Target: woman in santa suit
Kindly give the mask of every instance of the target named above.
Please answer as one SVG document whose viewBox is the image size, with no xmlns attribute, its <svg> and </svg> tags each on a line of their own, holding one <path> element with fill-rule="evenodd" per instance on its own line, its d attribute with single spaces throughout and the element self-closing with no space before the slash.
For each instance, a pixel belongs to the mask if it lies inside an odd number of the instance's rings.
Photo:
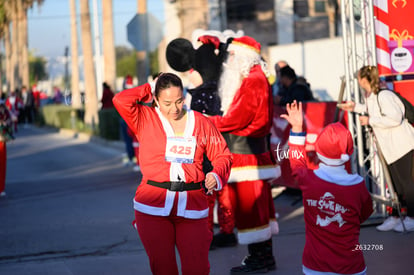
<svg viewBox="0 0 414 275">
<path fill-rule="evenodd" d="M 208 255 L 212 234 L 208 227 L 208 204 L 206 195 L 215 190 L 220 190 L 227 181 L 232 163 L 232 158 L 225 141 L 219 132 L 207 118 L 197 112 L 183 108 L 184 104 L 183 86 L 180 77 L 170 73 L 164 73 L 157 78 L 153 95 L 151 85 L 147 84 L 123 91 L 113 98 L 114 105 L 136 136 L 140 143 L 140 164 L 143 177 L 134 197 L 135 220 L 139 235 L 148 255 L 153 274 L 178 274 L 175 252 L 175 246 L 180 254 L 182 274 L 209 274 L 210 270 Z M 202 169 L 203 153 L 212 161 L 213 170 L 205 176 Z M 153 107 L 147 103 L 154 99 Z"/>
</svg>

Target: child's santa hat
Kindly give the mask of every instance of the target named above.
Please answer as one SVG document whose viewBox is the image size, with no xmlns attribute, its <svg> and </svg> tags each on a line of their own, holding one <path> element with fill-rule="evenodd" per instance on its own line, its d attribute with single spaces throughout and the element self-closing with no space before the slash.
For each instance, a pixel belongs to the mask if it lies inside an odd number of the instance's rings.
<svg viewBox="0 0 414 275">
<path fill-rule="evenodd" d="M 353 152 L 353 140 L 351 134 L 347 128 L 340 123 L 338 121 L 337 123 L 333 123 L 326 126 L 319 135 L 316 141 L 315 146 L 317 154 L 320 160 L 324 163 L 331 166 L 338 166 L 343 164 L 349 160 Z"/>
</svg>

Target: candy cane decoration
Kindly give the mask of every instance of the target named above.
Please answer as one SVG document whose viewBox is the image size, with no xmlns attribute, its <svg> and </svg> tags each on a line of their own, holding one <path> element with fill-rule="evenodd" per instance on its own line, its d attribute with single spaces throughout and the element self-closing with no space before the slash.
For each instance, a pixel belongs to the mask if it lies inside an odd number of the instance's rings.
<svg viewBox="0 0 414 275">
<path fill-rule="evenodd" d="M 388 12 L 388 0 L 375 0 L 374 3 L 375 27 L 376 46 L 377 62 L 377 66 L 379 71 L 379 75 L 382 76 L 390 75 L 391 73 L 390 52 L 388 47 L 389 35 Z"/>
</svg>

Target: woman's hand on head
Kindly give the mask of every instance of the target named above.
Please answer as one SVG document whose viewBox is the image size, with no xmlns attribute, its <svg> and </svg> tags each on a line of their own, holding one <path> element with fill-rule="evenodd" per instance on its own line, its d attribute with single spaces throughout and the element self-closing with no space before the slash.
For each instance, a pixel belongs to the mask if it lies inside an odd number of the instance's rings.
<svg viewBox="0 0 414 275">
<path fill-rule="evenodd" d="M 292 127 L 292 132 L 302 132 L 303 130 L 303 117 L 302 106 L 302 102 L 298 103 L 295 99 L 290 105 L 289 102 L 286 106 L 287 114 L 282 114 L 281 117 L 287 120 Z"/>
</svg>

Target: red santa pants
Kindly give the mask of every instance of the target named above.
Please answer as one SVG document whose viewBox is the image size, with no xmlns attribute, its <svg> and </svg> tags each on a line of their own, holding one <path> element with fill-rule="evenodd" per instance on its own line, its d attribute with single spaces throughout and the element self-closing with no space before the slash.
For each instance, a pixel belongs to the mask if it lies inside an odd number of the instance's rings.
<svg viewBox="0 0 414 275">
<path fill-rule="evenodd" d="M 151 270 L 154 275 L 178 275 L 175 247 L 177 247 L 180 257 L 182 271 L 182 275 L 208 275 L 210 272 L 210 266 L 208 258 L 209 247 L 212 240 L 212 233 L 208 227 L 208 218 L 198 219 L 187 219 L 176 215 L 177 196 L 170 216 L 165 217 L 150 215 L 135 211 L 135 216 L 138 232 L 149 259 Z"/>
<path fill-rule="evenodd" d="M 0 193 L 4 191 L 5 189 L 6 171 L 7 152 L 6 151 L 6 143 L 0 141 Z"/>
<path fill-rule="evenodd" d="M 239 232 L 245 230 L 250 231 L 264 226 L 268 226 L 271 219 L 275 219 L 275 210 L 271 193 L 271 186 L 266 180 L 257 180 L 255 181 L 246 181 L 227 184 L 232 188 L 234 188 L 235 195 L 233 204 L 235 207 L 235 212 L 236 226 Z"/>
<path fill-rule="evenodd" d="M 213 233 L 214 223 L 214 207 L 217 199 L 218 205 L 217 213 L 218 215 L 218 221 L 220 229 L 220 233 L 230 234 L 234 232 L 235 223 L 234 210 L 231 202 L 234 200 L 234 190 L 229 187 L 229 183 L 223 186 L 222 190 L 218 191 L 214 191 L 212 195 L 208 196 L 209 210 L 209 228 Z"/>
</svg>

